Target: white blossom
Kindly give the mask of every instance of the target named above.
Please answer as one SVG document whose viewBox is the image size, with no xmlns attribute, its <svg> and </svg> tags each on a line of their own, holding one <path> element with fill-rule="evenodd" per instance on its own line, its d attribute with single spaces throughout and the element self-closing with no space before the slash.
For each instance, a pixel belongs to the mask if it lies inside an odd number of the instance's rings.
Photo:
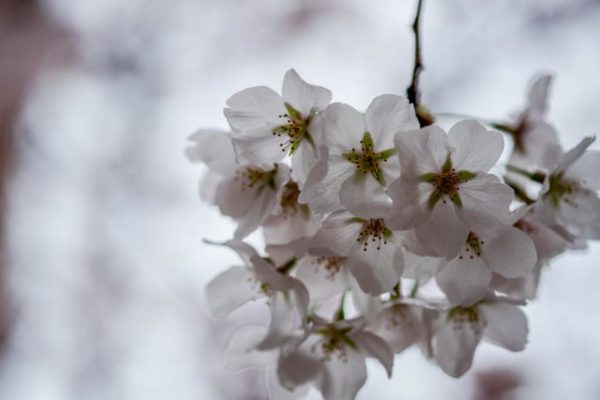
<svg viewBox="0 0 600 400">
<path fill-rule="evenodd" d="M 385 193 L 385 188 L 399 173 L 399 164 L 393 142 L 394 135 L 398 132 L 419 128 L 413 108 L 405 98 L 393 95 L 382 95 L 373 100 L 364 114 L 346 104 L 334 103 L 326 109 L 323 125 L 323 134 L 326 150 L 321 162 L 317 164 L 310 174 L 301 197 L 301 201 L 308 203 L 312 209 L 319 213 L 325 213 L 345 208 L 357 216 L 367 218 L 379 215 L 387 209 L 389 200 Z"/>
<path fill-rule="evenodd" d="M 240 91 L 229 98 L 224 113 L 229 123 L 236 133 L 233 140 L 238 162 L 242 164 L 251 164 L 274 163 L 280 161 L 288 154 L 292 157 L 292 175 L 302 184 L 316 160 L 316 150 L 321 141 L 318 115 L 331 101 L 331 93 L 328 89 L 306 83 L 293 68 L 285 73 L 281 95 L 266 86 L 253 87 Z"/>
<path fill-rule="evenodd" d="M 417 237 L 425 247 L 448 259 L 454 258 L 465 242 L 470 231 L 482 233 L 492 231 L 499 225 L 506 224 L 509 218 L 509 206 L 513 198 L 513 191 L 493 175 L 487 173 L 501 155 L 504 141 L 500 133 L 488 130 L 476 121 L 467 120 L 456 123 L 447 134 L 440 127 L 432 126 L 396 136 L 396 146 L 402 168 L 401 176 L 389 186 L 388 193 L 393 200 L 393 214 L 387 221 L 392 228 L 401 230 L 414 228 Z"/>
</svg>

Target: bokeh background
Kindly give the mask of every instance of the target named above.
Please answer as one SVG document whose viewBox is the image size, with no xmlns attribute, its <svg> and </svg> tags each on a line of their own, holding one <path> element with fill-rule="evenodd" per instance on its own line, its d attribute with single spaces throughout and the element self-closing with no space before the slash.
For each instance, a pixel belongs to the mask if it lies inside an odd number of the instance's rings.
<svg viewBox="0 0 600 400">
<path fill-rule="evenodd" d="M 202 287 L 217 273 L 237 261 L 232 253 L 203 244 L 202 238 L 227 239 L 234 225 L 198 199 L 198 182 L 203 168 L 188 163 L 182 154 L 189 134 L 199 127 L 227 127 L 221 111 L 228 96 L 243 88 L 263 84 L 279 89 L 284 72 L 292 66 L 308 81 L 330 87 L 336 100 L 364 109 L 375 95 L 404 92 L 411 78 L 413 37 L 409 28 L 416 2 L 397 0 L 0 0 L 0 219 L 2 226 L 0 257 L 0 400 L 265 399 L 265 389 L 259 372 L 228 373 L 220 364 L 220 352 L 236 324 L 265 319 L 259 304 L 218 323 L 207 316 Z M 503 120 L 523 106 L 530 76 L 540 71 L 554 73 L 549 119 L 558 127 L 563 145 L 570 148 L 584 136 L 600 132 L 600 1 L 596 0 L 426 0 L 423 21 L 423 100 L 434 112 L 453 112 Z M 450 379 L 413 349 L 397 357 L 394 378 L 389 382 L 380 366 L 369 364 L 369 379 L 358 399 L 600 399 L 600 264 L 600 245 L 592 243 L 588 250 L 558 258 L 543 276 L 538 300 L 526 308 L 530 323 L 530 343 L 524 352 L 514 355 L 484 343 L 478 350 L 472 371 L 460 380 Z"/>
</svg>

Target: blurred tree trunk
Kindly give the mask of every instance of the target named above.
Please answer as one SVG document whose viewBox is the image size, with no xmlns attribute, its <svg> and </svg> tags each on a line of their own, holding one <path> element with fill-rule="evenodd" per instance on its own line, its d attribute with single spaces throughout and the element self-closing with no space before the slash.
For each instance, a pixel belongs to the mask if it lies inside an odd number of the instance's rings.
<svg viewBox="0 0 600 400">
<path fill-rule="evenodd" d="M 18 164 L 18 154 L 15 154 L 16 130 L 20 116 L 28 94 L 42 65 L 47 62 L 51 65 L 68 63 L 67 33 L 45 14 L 43 8 L 36 0 L 0 0 L 0 7 L 0 353 L 3 348 L 9 335 L 14 315 L 11 298 L 7 284 L 7 272 L 10 266 L 9 252 L 7 248 L 7 192 L 12 171 Z"/>
</svg>

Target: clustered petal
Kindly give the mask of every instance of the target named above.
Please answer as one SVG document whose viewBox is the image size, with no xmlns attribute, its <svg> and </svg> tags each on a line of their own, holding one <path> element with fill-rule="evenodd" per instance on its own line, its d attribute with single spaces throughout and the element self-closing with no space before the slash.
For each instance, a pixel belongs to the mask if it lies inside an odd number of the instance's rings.
<svg viewBox="0 0 600 400">
<path fill-rule="evenodd" d="M 527 343 L 528 323 L 521 307 L 536 296 L 543 266 L 568 249 L 582 249 L 590 239 L 600 239 L 600 151 L 589 149 L 595 138 L 590 136 L 568 152 L 561 149 L 555 129 L 545 120 L 550 76 L 537 77 L 529 94 L 527 107 L 512 122 L 487 125 L 509 134 L 513 145 L 502 181 L 498 175 L 498 162 L 505 148 L 505 136 L 474 120 L 458 121 L 447 130 L 438 125 L 420 126 L 413 105 L 399 95 L 376 96 L 363 113 L 345 103 L 332 103 L 330 90 L 306 82 L 292 69 L 285 74 L 281 94 L 265 86 L 244 89 L 229 98 L 224 113 L 232 131 L 200 130 L 190 137 L 192 144 L 186 150 L 187 159 L 207 166 L 199 194 L 238 224 L 231 240 L 221 244 L 237 252 L 242 262 L 218 274 L 205 289 L 210 314 L 221 319 L 250 301 L 263 301 L 271 317 L 267 324 L 245 325 L 233 334 L 225 352 L 226 363 L 233 368 L 263 368 L 271 399 L 301 399 L 315 386 L 326 400 L 353 400 L 367 379 L 366 358 L 374 358 L 391 377 L 395 355 L 415 345 L 449 376 L 460 377 L 472 367 L 477 347 L 483 340 L 511 351 L 521 351 Z M 242 240 L 259 229 L 266 247 L 262 253 Z"/>
</svg>

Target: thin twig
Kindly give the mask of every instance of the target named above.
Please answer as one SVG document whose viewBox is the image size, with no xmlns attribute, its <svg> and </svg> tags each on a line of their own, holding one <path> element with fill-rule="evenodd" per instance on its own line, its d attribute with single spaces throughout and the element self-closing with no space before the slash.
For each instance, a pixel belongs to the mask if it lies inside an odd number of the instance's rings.
<svg viewBox="0 0 600 400">
<path fill-rule="evenodd" d="M 417 9 L 412 27 L 415 38 L 415 48 L 414 65 L 411 84 L 407 90 L 407 96 L 409 101 L 414 104 L 415 108 L 419 106 L 420 101 L 419 82 L 419 76 L 424 68 L 421 57 L 420 34 L 420 23 L 421 11 L 423 3 L 423 0 L 418 0 Z"/>
</svg>

